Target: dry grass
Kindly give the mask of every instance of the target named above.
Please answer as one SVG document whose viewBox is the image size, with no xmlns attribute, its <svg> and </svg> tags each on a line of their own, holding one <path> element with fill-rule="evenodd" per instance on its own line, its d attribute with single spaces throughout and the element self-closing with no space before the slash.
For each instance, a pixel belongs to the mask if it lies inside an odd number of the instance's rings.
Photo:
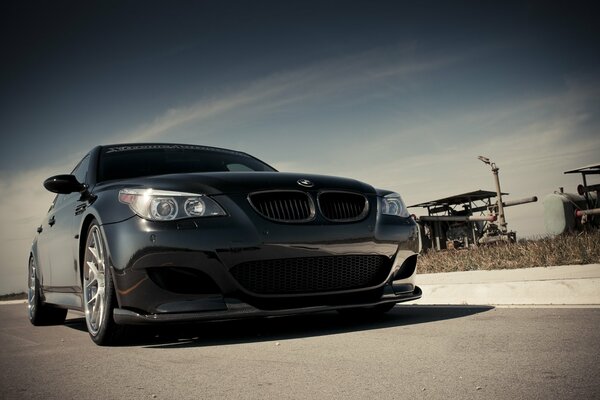
<svg viewBox="0 0 600 400">
<path fill-rule="evenodd" d="M 524 240 L 511 244 L 498 244 L 466 250 L 453 250 L 438 252 L 430 252 L 419 257 L 418 273 L 430 273 L 477 270 L 508 269 L 531 267 L 542 267 L 560 265 L 600 263 L 600 231 L 541 238 L 534 240 Z"/>
<path fill-rule="evenodd" d="M 27 294 L 23 292 L 19 293 L 14 293 L 3 295 L 0 296 L 0 301 L 17 300 L 22 300 L 27 299 Z"/>
</svg>

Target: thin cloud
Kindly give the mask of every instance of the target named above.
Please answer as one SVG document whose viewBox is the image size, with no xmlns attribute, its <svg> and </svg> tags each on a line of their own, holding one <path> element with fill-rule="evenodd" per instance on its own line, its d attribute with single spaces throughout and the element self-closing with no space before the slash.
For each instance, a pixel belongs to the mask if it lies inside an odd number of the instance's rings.
<svg viewBox="0 0 600 400">
<path fill-rule="evenodd" d="M 399 80 L 413 75 L 432 71 L 460 61 L 460 57 L 450 57 L 440 56 L 425 60 L 410 54 L 412 49 L 396 49 L 382 48 L 350 56 L 323 61 L 294 70 L 275 74 L 258 80 L 239 90 L 223 94 L 217 98 L 205 98 L 192 105 L 171 109 L 148 124 L 143 125 L 119 137 L 126 137 L 131 141 L 142 141 L 161 138 L 176 128 L 234 112 L 243 108 L 250 108 L 255 111 L 267 113 L 280 108 L 303 102 L 321 101 L 335 95 L 391 79 Z"/>
</svg>

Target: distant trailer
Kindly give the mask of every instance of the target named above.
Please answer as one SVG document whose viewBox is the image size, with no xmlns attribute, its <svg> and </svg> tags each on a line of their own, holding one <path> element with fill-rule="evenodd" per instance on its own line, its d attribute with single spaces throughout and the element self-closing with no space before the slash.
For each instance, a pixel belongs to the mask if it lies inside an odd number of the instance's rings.
<svg viewBox="0 0 600 400">
<path fill-rule="evenodd" d="M 503 232 L 496 223 L 498 206 L 497 201 L 493 201 L 497 196 L 497 192 L 482 190 L 474 191 L 409 206 L 409 208 L 420 207 L 427 209 L 428 215 L 416 218 L 419 226 L 422 251 L 464 248 L 477 245 L 501 241 L 514 241 L 516 237 L 516 232 Z M 503 202 L 503 208 L 537 201 L 537 196 L 524 199 Z M 509 193 L 502 193 L 503 197 Z"/>
</svg>

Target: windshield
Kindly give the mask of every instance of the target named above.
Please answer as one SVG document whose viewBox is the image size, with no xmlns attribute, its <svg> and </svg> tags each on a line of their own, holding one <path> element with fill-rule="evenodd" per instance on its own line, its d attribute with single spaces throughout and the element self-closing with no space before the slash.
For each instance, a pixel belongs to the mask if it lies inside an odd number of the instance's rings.
<svg viewBox="0 0 600 400">
<path fill-rule="evenodd" d="M 230 150 L 200 146 L 186 145 L 125 145 L 123 146 L 111 146 L 103 148 L 100 155 L 98 174 L 98 181 L 101 181 L 167 174 L 200 172 L 253 171 L 275 171 L 273 168 L 257 159 L 243 153 Z"/>
</svg>

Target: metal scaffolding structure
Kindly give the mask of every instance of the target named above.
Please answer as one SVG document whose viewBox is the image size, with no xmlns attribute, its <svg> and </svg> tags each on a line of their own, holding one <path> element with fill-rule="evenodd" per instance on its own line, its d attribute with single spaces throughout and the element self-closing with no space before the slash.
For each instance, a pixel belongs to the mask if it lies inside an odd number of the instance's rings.
<svg viewBox="0 0 600 400">
<path fill-rule="evenodd" d="M 503 218 L 503 225 L 498 224 L 498 211 L 500 207 L 504 208 L 537 201 L 537 197 L 532 197 L 511 201 L 504 201 L 500 204 L 496 201 L 497 193 L 492 191 L 478 190 L 413 205 L 408 208 L 421 207 L 427 209 L 428 215 L 416 218 L 419 225 L 421 242 L 423 251 L 463 248 L 500 241 L 516 241 L 516 233 L 508 231 L 505 218 Z M 509 193 L 502 193 L 504 197 Z"/>
</svg>

